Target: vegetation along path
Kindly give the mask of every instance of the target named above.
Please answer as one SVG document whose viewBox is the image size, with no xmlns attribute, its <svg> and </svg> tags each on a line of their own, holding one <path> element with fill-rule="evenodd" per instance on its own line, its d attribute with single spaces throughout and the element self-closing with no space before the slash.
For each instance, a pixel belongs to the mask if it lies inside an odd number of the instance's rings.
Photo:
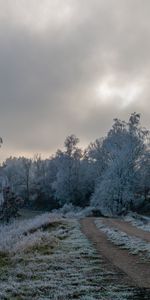
<svg viewBox="0 0 150 300">
<path fill-rule="evenodd" d="M 81 220 L 81 228 L 83 232 L 93 243 L 98 252 L 102 254 L 110 263 L 121 270 L 128 275 L 128 276 L 136 286 L 143 288 L 150 288 L 150 262 L 143 262 L 138 255 L 134 255 L 130 253 L 127 249 L 123 249 L 114 244 L 109 240 L 104 232 L 95 225 L 96 218 L 86 218 Z M 138 229 L 127 223 L 123 221 L 122 222 L 107 219 L 99 218 L 100 221 L 111 228 L 113 226 L 118 229 L 123 231 L 131 236 L 135 235 L 137 237 L 141 238 L 142 230 Z M 149 240 L 148 233 L 143 232 L 143 236 L 145 240 Z"/>
<path fill-rule="evenodd" d="M 102 222 L 107 225 L 111 227 L 115 227 L 120 230 L 126 233 L 131 236 L 133 236 L 139 238 L 148 242 L 150 242 L 150 233 L 143 230 L 134 226 L 133 226 L 128 222 L 126 222 L 123 220 L 111 218 L 107 219 L 103 218 L 105 219 L 102 219 Z"/>
</svg>

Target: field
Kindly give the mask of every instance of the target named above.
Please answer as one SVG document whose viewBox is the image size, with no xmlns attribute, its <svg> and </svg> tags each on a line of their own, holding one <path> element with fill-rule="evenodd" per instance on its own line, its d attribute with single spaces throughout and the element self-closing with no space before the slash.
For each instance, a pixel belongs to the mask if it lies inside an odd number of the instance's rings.
<svg viewBox="0 0 150 300">
<path fill-rule="evenodd" d="M 99 252 L 81 231 L 80 221 L 76 219 L 69 219 L 56 215 L 46 213 L 35 217 L 31 219 L 17 221 L 9 225 L 0 225 L 0 300 L 24 300 L 31 299 L 42 300 L 46 299 L 61 300 L 77 299 L 86 300 L 97 300 L 103 299 L 112 300 L 139 299 L 137 300 L 149 299 L 149 290 L 135 286 L 123 272 L 114 266 L 104 257 L 103 253 Z"/>
</svg>

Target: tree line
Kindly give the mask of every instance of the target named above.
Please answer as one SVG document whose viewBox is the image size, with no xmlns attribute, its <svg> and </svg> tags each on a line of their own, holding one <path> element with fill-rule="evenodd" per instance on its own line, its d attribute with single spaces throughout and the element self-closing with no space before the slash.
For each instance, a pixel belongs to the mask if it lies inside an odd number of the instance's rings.
<svg viewBox="0 0 150 300">
<path fill-rule="evenodd" d="M 3 164 L 3 169 L 9 181 L 9 184 L 13 192 L 24 199 L 26 206 L 41 209 L 46 209 L 50 210 L 60 208 L 66 204 L 70 204 L 83 208 L 91 206 L 99 210 L 105 215 L 118 215 L 126 212 L 132 210 L 150 209 L 150 159 L 149 136 L 149 131 L 140 125 L 140 114 L 136 113 L 132 113 L 128 121 L 123 121 L 115 118 L 112 127 L 105 137 L 97 139 L 93 142 L 84 150 L 78 147 L 79 140 L 75 135 L 71 135 L 66 138 L 64 144 L 64 150 L 59 150 L 49 158 L 44 160 L 37 154 L 32 160 L 24 157 L 9 157 Z"/>
</svg>

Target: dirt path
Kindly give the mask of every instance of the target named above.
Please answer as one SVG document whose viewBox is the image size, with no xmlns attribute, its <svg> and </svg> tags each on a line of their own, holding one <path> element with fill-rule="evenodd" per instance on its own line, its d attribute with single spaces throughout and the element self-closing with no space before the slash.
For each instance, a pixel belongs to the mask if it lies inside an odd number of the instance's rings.
<svg viewBox="0 0 150 300">
<path fill-rule="evenodd" d="M 104 233 L 98 229 L 94 223 L 94 218 L 86 218 L 81 220 L 81 229 L 84 234 L 88 237 L 88 239 L 92 241 L 95 247 L 98 251 L 102 255 L 112 264 L 116 267 L 118 268 L 128 275 L 128 276 L 131 280 L 131 284 L 134 284 L 133 283 L 137 286 L 143 288 L 150 288 L 150 263 L 142 263 L 138 256 L 134 256 L 130 254 L 127 250 L 119 248 L 109 241 Z"/>
<path fill-rule="evenodd" d="M 136 227 L 132 225 L 131 224 L 131 223 L 123 221 L 123 220 L 108 218 L 110 219 L 102 219 L 103 223 L 109 226 L 110 227 L 114 227 L 128 234 L 128 235 L 137 237 L 142 239 L 143 240 L 150 242 L 150 233 Z"/>
</svg>

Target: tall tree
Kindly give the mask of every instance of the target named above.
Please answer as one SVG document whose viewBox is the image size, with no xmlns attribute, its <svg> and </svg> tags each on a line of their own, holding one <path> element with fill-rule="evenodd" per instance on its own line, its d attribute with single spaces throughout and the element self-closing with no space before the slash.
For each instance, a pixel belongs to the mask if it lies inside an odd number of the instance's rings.
<svg viewBox="0 0 150 300">
<path fill-rule="evenodd" d="M 53 186 L 55 190 L 55 195 L 56 197 L 62 205 L 66 203 L 71 203 L 77 206 L 80 202 L 79 180 L 80 160 L 82 156 L 82 151 L 77 146 L 79 139 L 74 135 L 70 135 L 72 136 L 67 137 L 64 144 L 65 146 L 65 150 L 64 152 L 60 151 L 57 152 L 57 169 L 58 169 L 56 181 L 55 181 Z"/>
<path fill-rule="evenodd" d="M 130 117 L 128 123 L 117 119 L 115 119 L 112 128 L 103 142 L 103 146 L 107 155 L 106 159 L 107 163 L 107 167 L 101 178 L 98 183 L 94 194 L 92 198 L 92 204 L 101 208 L 105 213 L 112 214 L 118 214 L 124 211 L 129 209 L 137 200 L 135 196 L 136 179 L 136 173 L 137 167 L 140 161 L 144 154 L 146 145 L 145 144 L 148 135 L 148 131 L 144 129 L 140 126 L 140 114 L 133 113 Z"/>
</svg>

